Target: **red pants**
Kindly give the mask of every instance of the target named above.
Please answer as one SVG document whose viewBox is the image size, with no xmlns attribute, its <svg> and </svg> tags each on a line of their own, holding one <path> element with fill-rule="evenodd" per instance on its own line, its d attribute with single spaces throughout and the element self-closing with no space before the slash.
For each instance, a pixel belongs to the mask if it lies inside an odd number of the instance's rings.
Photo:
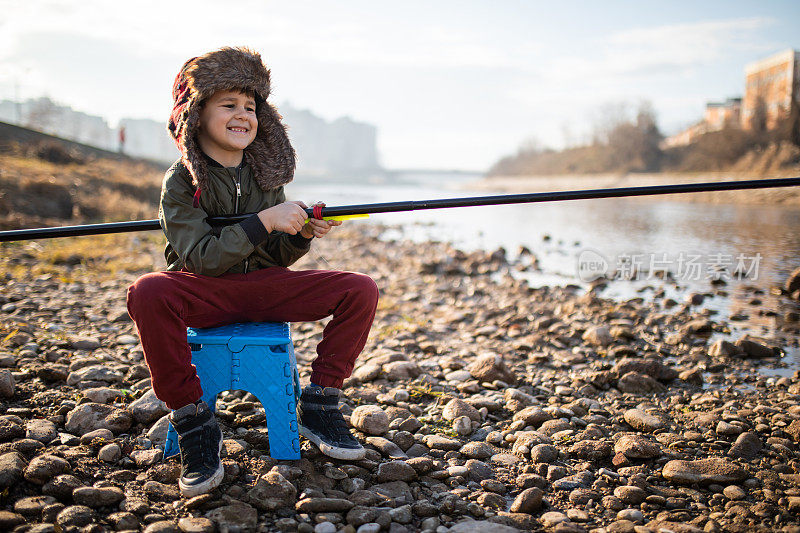
<svg viewBox="0 0 800 533">
<path fill-rule="evenodd" d="M 351 375 L 357 357 L 365 345 L 377 308 L 378 292 L 375 282 L 366 275 L 348 272 L 312 270 L 294 271 L 280 267 L 272 267 L 245 274 L 231 274 L 214 277 L 179 271 L 149 273 L 139 278 L 128 290 L 127 304 L 129 313 L 136 325 L 150 372 L 154 394 L 171 408 L 176 409 L 202 398 L 201 383 L 192 364 L 186 333 L 186 327 L 205 328 L 240 322 L 274 321 L 278 322 L 315 321 L 333 315 L 323 331 L 323 338 L 316 348 L 318 356 L 312 364 L 311 381 L 321 386 L 341 387 L 343 380 Z"/>
</svg>

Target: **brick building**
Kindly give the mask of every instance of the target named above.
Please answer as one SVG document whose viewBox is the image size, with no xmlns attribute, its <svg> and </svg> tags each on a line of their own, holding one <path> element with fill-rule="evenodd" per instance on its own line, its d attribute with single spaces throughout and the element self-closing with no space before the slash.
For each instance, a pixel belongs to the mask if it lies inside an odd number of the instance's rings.
<svg viewBox="0 0 800 533">
<path fill-rule="evenodd" d="M 704 117 L 704 121 L 707 126 L 707 131 L 717 131 L 723 129 L 725 126 L 738 125 L 740 122 L 742 98 L 729 98 L 724 102 L 711 102 L 707 103 Z"/>
<path fill-rule="evenodd" d="M 743 98 L 729 98 L 723 103 L 711 102 L 707 104 L 703 120 L 664 140 L 661 146 L 665 148 L 690 144 L 699 136 L 706 133 L 720 130 L 727 126 L 736 126 L 748 129 L 755 127 L 770 129 L 775 128 L 780 119 L 789 114 L 793 99 L 800 106 L 800 52 L 789 49 L 766 58 L 749 64 L 745 67 L 745 92 Z"/>
<path fill-rule="evenodd" d="M 792 99 L 800 105 L 800 52 L 790 49 L 745 66 L 745 73 L 746 78 L 744 99 L 742 104 L 741 123 L 742 127 L 746 129 L 757 127 L 768 129 L 774 128 L 782 117 L 787 116 L 790 110 Z"/>
</svg>

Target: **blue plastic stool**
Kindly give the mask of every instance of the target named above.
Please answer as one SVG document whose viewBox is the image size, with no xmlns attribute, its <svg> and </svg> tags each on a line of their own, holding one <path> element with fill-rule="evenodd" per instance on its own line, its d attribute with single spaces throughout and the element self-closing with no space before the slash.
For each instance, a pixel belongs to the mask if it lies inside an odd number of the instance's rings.
<svg viewBox="0 0 800 533">
<path fill-rule="evenodd" d="M 256 396 L 265 408 L 270 454 L 274 459 L 300 460 L 300 450 L 296 406 L 300 393 L 299 379 L 289 325 L 285 323 L 264 322 L 260 323 L 239 323 L 213 328 L 187 330 L 187 339 L 192 351 L 192 362 L 195 366 L 203 391 L 202 399 L 214 411 L 217 393 L 229 390 L 245 390 Z M 176 432 L 170 422 L 165 445 L 164 458 L 180 454 Z"/>
</svg>

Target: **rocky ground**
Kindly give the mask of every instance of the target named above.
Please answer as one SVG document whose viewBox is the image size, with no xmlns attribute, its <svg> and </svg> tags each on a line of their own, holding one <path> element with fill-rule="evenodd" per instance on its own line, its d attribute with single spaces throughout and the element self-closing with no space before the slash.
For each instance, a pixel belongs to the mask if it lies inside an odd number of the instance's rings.
<svg viewBox="0 0 800 533">
<path fill-rule="evenodd" d="M 45 241 L 32 245 L 3 245 L 0 265 L 0 530 L 17 532 L 143 530 L 149 533 L 172 531 L 434 532 L 592 531 L 597 532 L 800 531 L 800 376 L 765 378 L 756 368 L 780 363 L 780 347 L 755 338 L 716 338 L 730 330 L 725 322 L 698 307 L 699 294 L 687 302 L 630 300 L 616 303 L 577 287 L 532 289 L 509 275 L 536 262 L 509 264 L 501 251 L 464 253 L 438 243 L 418 244 L 379 241 L 380 227 L 368 224 L 339 227 L 338 235 L 319 241 L 299 266 L 361 270 L 374 276 L 381 290 L 381 302 L 370 340 L 352 377 L 345 383 L 343 408 L 369 455 L 355 464 L 328 459 L 305 441 L 299 462 L 270 459 L 263 411 L 254 396 L 239 391 L 222 394 L 216 409 L 224 431 L 225 480 L 218 491 L 186 500 L 177 494 L 178 461 L 162 459 L 166 408 L 154 398 L 135 330 L 124 308 L 125 288 L 136 276 L 158 266 L 159 239 L 135 236 L 73 240 L 88 243 L 73 251 Z M 293 329 L 301 374 L 306 379 L 323 324 L 297 324 Z M 786 298 L 788 309 L 775 314 L 786 342 L 799 338 L 797 306 Z M 800 290 L 800 276 L 786 289 Z"/>
</svg>

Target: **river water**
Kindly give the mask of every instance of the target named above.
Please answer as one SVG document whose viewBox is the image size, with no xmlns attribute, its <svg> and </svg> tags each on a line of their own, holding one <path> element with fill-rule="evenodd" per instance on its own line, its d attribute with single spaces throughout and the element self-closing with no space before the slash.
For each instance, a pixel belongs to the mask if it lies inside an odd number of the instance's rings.
<svg viewBox="0 0 800 533">
<path fill-rule="evenodd" d="M 601 295 L 617 299 L 650 298 L 660 289 L 681 304 L 693 292 L 707 295 L 701 307 L 716 312 L 711 319 L 730 321 L 732 339 L 748 333 L 774 341 L 784 349 L 786 368 L 770 371 L 783 376 L 800 369 L 800 353 L 797 336 L 788 336 L 779 329 L 785 313 L 800 308 L 785 297 L 770 293 L 770 287 L 782 286 L 790 272 L 800 265 L 800 208 L 714 204 L 667 201 L 656 197 L 649 199 L 604 199 L 377 214 L 368 220 L 348 223 L 381 223 L 392 227 L 383 234 L 386 239 L 407 239 L 419 242 L 431 240 L 448 242 L 465 251 L 480 249 L 491 251 L 503 246 L 513 261 L 521 247 L 529 248 L 538 260 L 539 271 L 513 272 L 533 285 L 572 284 L 585 286 L 601 272 L 612 280 Z M 387 183 L 349 183 L 297 180 L 286 189 L 289 197 L 307 202 L 324 201 L 328 206 L 483 195 L 507 193 L 482 190 L 479 194 L 468 188 L 480 175 L 405 174 Z M 660 270 L 670 271 L 672 280 L 666 283 L 654 274 Z"/>
</svg>

